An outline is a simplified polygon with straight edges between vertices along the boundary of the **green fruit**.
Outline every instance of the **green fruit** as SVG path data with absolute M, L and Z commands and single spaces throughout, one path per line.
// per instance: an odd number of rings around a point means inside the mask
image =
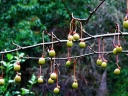
M 54 88 L 53 92 L 56 94 L 58 94 L 60 90 L 57 86 L 56 88 Z
M 77 82 L 73 82 L 72 87 L 73 89 L 77 89 L 78 87 L 78 83 Z
M 102 59 L 97 59 L 96 64 L 100 66 L 102 63 Z
M 126 29 L 128 29 L 128 20 L 127 20 L 123 22 L 123 27 Z
M 43 80 L 40 76 L 38 79 L 38 83 L 43 83 Z
M 14 71 L 19 71 L 20 69 L 21 68 L 19 64 L 15 64 L 14 67 Z
M 40 59 L 39 57 L 38 64 L 42 64 L 40 65 L 45 64 L 45 58 L 41 57 Z
M 0 85 L 4 85 L 5 83 L 4 79 L 2 77 L 0 80 Z
M 86 46 L 85 42 L 81 41 L 79 44 L 80 49 L 81 48 L 85 48 Z
M 54 82 L 54 80 L 50 78 L 49 77 L 48 82 L 49 84 L 53 84 Z
M 117 46 L 116 49 L 117 53 L 121 53 L 122 51 L 122 47 L 121 46 Z
M 117 48 L 114 48 L 113 50 L 113 54 L 116 55 L 117 55 Z
M 66 66 L 70 66 L 71 65 L 71 61 L 69 59 L 66 63 Z
M 68 40 L 71 41 L 73 40 L 73 36 L 72 35 L 68 35 Z
M 21 82 L 21 76 L 17 75 L 16 75 L 14 79 L 16 83 L 17 81 L 17 83 Z
M 106 68 L 107 67 L 107 63 L 106 62 L 102 62 L 101 66 L 102 68 Z
M 51 79 L 56 80 L 57 78 L 57 74 L 56 73 L 52 73 L 50 76 Z
M 68 48 L 69 47 L 72 47 L 73 46 L 73 42 L 68 40 L 66 44 Z
M 119 70 L 118 68 L 114 70 L 114 74 L 119 75 L 120 73 L 120 68 Z
M 56 54 L 54 50 L 55 49 L 51 49 L 49 52 L 49 55 L 50 57 L 54 57 Z
M 80 37 L 79 34 L 75 33 L 73 36 L 74 40 L 79 40 Z

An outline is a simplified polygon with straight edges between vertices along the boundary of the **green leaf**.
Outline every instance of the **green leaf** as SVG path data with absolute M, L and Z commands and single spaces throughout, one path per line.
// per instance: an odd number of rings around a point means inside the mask
M 13 59 L 13 55 L 9 54 L 7 54 L 7 58 L 9 61 Z
M 23 57 L 25 54 L 26 53 L 21 53 L 20 52 L 19 57 Z

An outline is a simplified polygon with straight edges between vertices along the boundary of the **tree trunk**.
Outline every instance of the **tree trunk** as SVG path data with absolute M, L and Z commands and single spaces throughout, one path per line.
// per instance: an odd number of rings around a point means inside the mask
M 104 73 L 102 75 L 102 79 L 97 93 L 97 96 L 107 96 L 107 81 L 106 83 L 107 75 L 107 70 L 105 69 Z

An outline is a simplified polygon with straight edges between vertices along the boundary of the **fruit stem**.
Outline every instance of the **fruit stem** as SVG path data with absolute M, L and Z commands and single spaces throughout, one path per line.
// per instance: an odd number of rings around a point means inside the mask
M 118 63 L 118 55 L 116 55 L 116 64 L 119 69 L 120 69 L 120 67 Z
M 104 56 L 104 39 L 102 39 L 102 45 L 103 43 L 102 48 L 102 52 L 103 50 L 102 57 L 103 61 L 105 61 Z
M 80 24 L 80 26 L 81 30 L 80 28 L 81 34 L 81 38 L 82 40 L 83 30 L 82 32 L 83 27 L 82 29 L 82 24 L 83 23 L 79 22 Z
M 127 7 L 127 15 L 128 13 L 128 0 L 127 1 L 126 3 Z
M 56 68 L 55 72 L 57 75 L 56 86 L 58 86 L 58 69 Z
M 76 81 L 76 58 L 74 61 L 74 78 Z
M 115 40 L 115 36 L 114 34 L 113 45 L 115 47 L 116 47 Z M 116 34 L 116 29 L 115 32 Z
M 42 66 L 40 64 L 40 72 L 39 76 L 41 76 L 41 72 Z
M 70 29 L 69 34 L 72 34 L 73 30 L 73 25 L 72 27 L 73 22 L 73 18 L 70 23 Z
M 43 54 L 45 54 L 44 47 L 44 30 L 42 33 L 43 45 Z
M 98 38 L 98 46 L 99 50 L 98 48 L 99 55 L 98 58 L 100 59 L 101 58 L 100 53 L 100 38 Z
M 70 48 L 68 48 L 68 60 L 70 57 Z
M 120 33 L 119 30 L 120 32 L 119 25 L 117 22 L 116 25 L 117 28 L 116 28 L 118 32 L 118 45 L 120 45 L 120 41 L 119 34 Z
M 52 72 L 52 60 L 50 60 L 50 64 L 51 74 Z
M 52 39 L 52 49 L 53 47 L 53 32 L 51 33 L 52 37 L 51 35 Z
M 55 59 L 54 60 L 54 67 L 53 65 L 54 71 L 56 71 L 55 63 Z M 55 58 L 55 56 L 53 57 Z
M 2 78 L 4 73 L 3 72 L 3 67 L 2 69 L 3 64 L 1 62 L 1 70 L 2 74 L 1 72 L 1 76 Z M 3 61 L 4 55 L 3 53 L 2 56 L 1 61 Z

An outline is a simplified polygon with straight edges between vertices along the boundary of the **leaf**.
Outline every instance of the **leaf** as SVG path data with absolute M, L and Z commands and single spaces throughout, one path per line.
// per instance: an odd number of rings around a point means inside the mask
M 24 88 L 21 88 L 22 92 L 22 95 L 28 94 L 29 92 L 29 90 Z
M 23 57 L 25 54 L 26 53 L 21 53 L 20 52 L 19 57 Z
M 14 82 L 14 80 L 10 80 L 7 82 L 12 83 Z
M 7 54 L 7 58 L 9 61 L 13 59 L 13 55 L 9 54 Z
M 7 66 L 7 63 L 5 61 L 1 61 L 0 63 L 4 64 L 3 65 L 3 66 Z

